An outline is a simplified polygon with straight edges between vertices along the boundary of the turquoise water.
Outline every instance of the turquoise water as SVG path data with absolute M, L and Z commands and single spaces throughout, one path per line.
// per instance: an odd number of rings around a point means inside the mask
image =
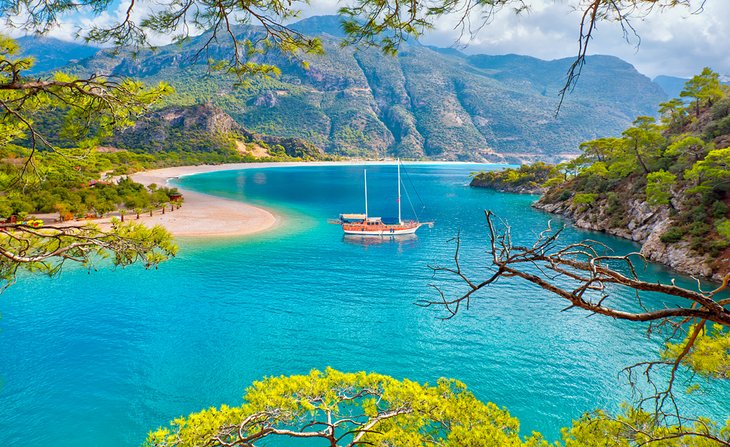
M 245 386 L 266 375 L 292 374 L 329 366 L 344 370 L 368 370 L 430 382 L 443 375 L 463 380 L 481 399 L 496 402 L 521 419 L 524 434 L 536 429 L 551 437 L 582 412 L 601 407 L 615 408 L 630 392 L 618 376 L 621 369 L 658 351 L 655 342 L 646 339 L 643 326 L 572 312 L 559 313 L 564 303 L 518 280 L 501 282 L 480 294 L 471 309 L 446 322 L 438 309 L 423 309 L 412 304 L 419 299 L 436 298 L 429 284 L 438 283 L 454 293 L 459 284 L 432 277 L 428 264 L 449 263 L 455 246 L 447 241 L 461 229 L 463 256 L 474 260 L 466 266 L 475 276 L 486 273 L 484 208 L 490 208 L 511 224 L 516 238 L 527 241 L 544 226 L 550 217 L 528 207 L 535 198 L 467 188 L 468 172 L 485 166 L 456 165 L 409 165 L 405 185 L 413 183 L 426 204 L 420 218 L 437 222 L 433 229 L 420 229 L 417 238 L 391 242 L 343 239 L 340 228 L 325 222 L 339 213 L 362 211 L 361 167 L 293 167 L 234 171 L 186 177 L 180 183 L 195 190 L 266 205 L 284 216 L 284 223 L 274 231 L 243 239 L 181 241 L 180 257 L 151 272 L 140 268 L 94 271 L 68 270 L 56 279 L 24 277 L 0 298 L 0 446 L 138 446 L 148 430 L 181 415 L 212 405 L 239 403 Z M 394 166 L 369 166 L 370 214 L 395 215 Z M 709 392 L 682 399 L 689 411 L 723 418 L 730 414 L 730 387 L 714 385 Z M 635 249 L 633 244 L 596 234 L 589 235 L 624 253 Z M 646 276 L 665 280 L 670 276 L 657 266 L 650 266 Z M 565 241 L 585 238 L 588 233 L 568 230 Z

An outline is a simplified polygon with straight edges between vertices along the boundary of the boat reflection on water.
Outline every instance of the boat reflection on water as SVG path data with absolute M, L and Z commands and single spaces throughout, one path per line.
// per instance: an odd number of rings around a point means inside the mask
M 401 248 L 417 245 L 418 237 L 416 234 L 407 234 L 392 236 L 366 235 L 357 235 L 345 234 L 343 237 L 343 241 L 348 244 L 359 245 L 366 247 L 373 246 L 377 246 L 387 244 L 393 244 L 397 245 Z

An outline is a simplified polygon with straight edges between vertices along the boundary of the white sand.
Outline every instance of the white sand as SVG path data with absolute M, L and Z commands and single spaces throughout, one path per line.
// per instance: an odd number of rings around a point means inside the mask
M 184 202 L 181 208 L 172 211 L 168 208 L 164 215 L 157 209 L 150 218 L 149 213 L 143 213 L 140 220 L 149 225 L 161 224 L 175 236 L 190 237 L 220 237 L 241 236 L 257 233 L 272 228 L 279 222 L 280 218 L 267 210 L 241 202 L 178 188 L 184 196 Z M 154 183 L 160 186 L 166 186 L 169 180 L 185 175 L 222 170 L 241 169 L 232 165 L 222 165 L 218 166 L 190 166 L 159 169 L 133 174 L 132 179 L 147 186 Z M 127 215 L 127 220 L 137 217 Z
M 148 225 L 160 224 L 175 236 L 190 237 L 224 237 L 248 235 L 274 228 L 282 219 L 268 210 L 241 202 L 195 192 L 178 187 L 184 197 L 184 205 L 171 213 L 168 208 L 164 215 L 157 209 L 150 218 L 149 213 L 143 213 L 140 220 Z M 220 171 L 277 167 L 306 166 L 344 164 L 340 162 L 290 162 L 288 163 L 242 163 L 218 165 L 206 165 L 173 167 L 141 172 L 130 176 L 133 180 L 146 186 L 154 183 L 160 186 L 167 186 L 169 180 L 188 175 Z M 127 214 L 126 219 L 135 219 L 137 216 Z
M 169 206 L 163 215 L 160 210 L 153 211 L 153 216 L 142 212 L 139 221 L 149 225 L 161 224 L 175 236 L 190 237 L 224 237 L 248 235 L 274 228 L 282 219 L 268 210 L 241 202 L 195 192 L 178 187 L 184 197 L 184 203 L 182 207 L 171 212 Z M 394 161 L 368 161 L 352 160 L 345 162 L 297 162 L 275 163 L 242 163 L 218 165 L 185 166 L 166 168 L 135 173 L 130 176 L 133 180 L 146 186 L 154 183 L 160 186 L 168 186 L 169 180 L 188 175 L 220 171 L 277 167 L 342 165 L 385 164 L 394 164 Z M 129 211 L 125 217 L 125 221 L 137 221 L 135 215 Z M 109 223 L 109 218 L 92 221 L 103 226 Z

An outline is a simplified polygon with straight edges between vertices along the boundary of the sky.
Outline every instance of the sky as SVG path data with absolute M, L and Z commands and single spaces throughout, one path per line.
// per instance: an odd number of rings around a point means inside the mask
M 642 73 L 652 78 L 658 75 L 668 75 L 688 78 L 700 72 L 707 65 L 726 78 L 730 78 L 730 11 L 730 0 L 706 0 L 702 12 L 680 6 L 663 10 L 655 10 L 646 17 L 637 17 L 630 21 L 639 37 L 629 35 L 628 42 L 618 24 L 606 22 L 600 24 L 589 47 L 589 54 L 606 54 L 619 57 L 631 63 Z M 529 0 L 531 8 L 528 12 L 517 15 L 508 9 L 501 11 L 474 36 L 467 35 L 459 41 L 460 30 L 455 29 L 457 17 L 444 17 L 421 40 L 424 44 L 446 47 L 454 46 L 467 53 L 502 54 L 512 53 L 526 55 L 548 60 L 575 56 L 578 50 L 577 43 L 580 12 L 574 9 L 579 0 Z M 60 28 L 49 34 L 69 41 L 78 25 L 86 29 L 91 22 L 110 23 L 125 11 L 128 0 L 122 0 L 100 17 L 76 16 L 65 17 Z M 336 13 L 340 3 L 336 0 L 312 0 L 309 7 L 301 13 L 303 17 Z M 0 24 L 0 32 L 8 32 L 7 28 Z M 481 19 L 476 15 L 474 23 Z
M 704 66 L 709 66 L 724 76 L 730 76 L 730 0 L 707 0 L 701 13 L 681 6 L 661 11 L 656 10 L 644 18 L 638 17 L 630 21 L 639 37 L 630 35 L 628 43 L 619 24 L 606 22 L 599 25 L 589 46 L 589 53 L 614 55 L 628 61 L 641 72 L 653 78 L 658 75 L 689 77 L 699 73 Z M 529 13 L 517 15 L 505 10 L 500 12 L 496 18 L 470 41 L 464 51 L 470 53 L 504 54 L 508 53 L 523 54 L 547 60 L 575 56 L 578 50 L 578 35 L 581 14 L 570 5 L 576 2 L 540 0 L 532 1 L 533 7 Z M 451 23 L 440 23 L 435 31 L 425 38 L 424 42 L 446 46 L 451 45 L 458 36 Z

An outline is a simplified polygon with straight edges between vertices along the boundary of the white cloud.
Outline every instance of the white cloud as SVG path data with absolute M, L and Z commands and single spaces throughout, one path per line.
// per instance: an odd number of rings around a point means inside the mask
M 704 11 L 697 14 L 681 6 L 664 10 L 655 10 L 645 18 L 637 17 L 631 22 L 640 38 L 640 46 L 634 35 L 629 35 L 629 43 L 625 40 L 620 26 L 614 23 L 600 23 L 590 44 L 590 54 L 608 54 L 620 57 L 635 65 L 639 71 L 652 77 L 661 74 L 689 77 L 697 73 L 706 65 L 726 76 L 730 74 L 730 28 L 725 25 L 730 17 L 730 1 L 707 0 Z M 532 0 L 530 12 L 516 15 L 508 7 L 501 11 L 474 36 L 465 36 L 461 43 L 466 45 L 463 50 L 469 53 L 503 54 L 508 53 L 524 54 L 544 59 L 571 57 L 576 55 L 580 12 L 575 9 L 576 0 Z M 119 21 L 125 13 L 129 0 L 121 0 L 112 9 L 97 16 L 86 14 L 66 17 L 60 27 L 50 32 L 51 36 L 72 41 L 77 28 L 87 29 L 92 25 L 107 25 Z M 460 31 L 454 28 L 459 20 L 455 17 L 443 17 L 422 40 L 426 44 L 449 46 L 456 44 Z M 334 0 L 312 0 L 306 10 L 302 11 L 302 17 L 335 13 L 341 3 Z M 141 2 L 134 16 L 139 17 L 147 13 L 153 2 Z M 154 36 L 154 44 L 163 44 L 169 36 Z M 474 17 L 473 23 L 479 23 L 480 17 Z M 0 32 L 9 32 L 0 25 Z M 10 31 L 14 35 L 18 35 L 17 31 Z
M 629 33 L 627 42 L 620 26 L 615 23 L 600 23 L 589 46 L 589 54 L 608 54 L 620 57 L 634 64 L 638 70 L 652 77 L 661 74 L 689 77 L 699 72 L 705 66 L 709 66 L 725 75 L 730 75 L 730 30 L 726 25 L 730 15 L 730 2 L 708 0 L 703 11 L 694 15 L 692 10 L 680 6 L 663 10 L 656 9 L 646 17 L 635 17 L 631 22 L 639 38 Z M 571 57 L 577 54 L 577 42 L 580 19 L 580 12 L 573 9 L 568 2 L 555 2 L 547 0 L 536 0 L 530 13 L 515 15 L 506 10 L 500 12 L 491 23 L 469 42 L 461 42 L 468 45 L 464 50 L 469 53 L 503 54 L 508 53 L 525 54 L 545 59 Z M 456 20 L 445 20 L 437 25 L 437 30 L 424 38 L 424 42 L 436 45 L 452 45 L 458 37 L 459 32 L 453 29 Z

